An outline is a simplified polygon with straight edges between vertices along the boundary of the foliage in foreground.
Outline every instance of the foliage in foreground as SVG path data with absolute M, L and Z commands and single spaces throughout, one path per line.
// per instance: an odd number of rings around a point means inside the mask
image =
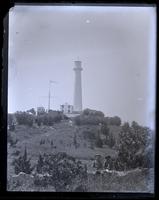
M 46 154 L 42 155 L 40 154 L 36 165 L 34 167 L 35 170 L 33 172 L 33 167 L 31 167 L 31 164 L 30 159 L 27 158 L 27 150 L 25 149 L 24 155 L 20 156 L 16 159 L 15 159 L 13 163 L 15 171 L 15 174 L 20 174 L 18 173 L 23 172 L 26 174 L 34 174 L 34 185 L 37 186 L 44 187 L 53 186 L 57 192 L 60 191 L 87 191 L 86 184 L 85 180 L 87 179 L 87 168 L 85 164 L 84 166 L 81 162 L 70 156 L 65 153 L 50 154 Z
M 12 163 L 14 167 L 15 171 L 15 174 L 20 174 L 18 173 L 23 172 L 27 174 L 31 174 L 32 170 L 33 172 L 34 167 L 31 167 L 31 160 L 29 157 L 28 159 L 27 150 L 25 146 L 25 150 L 23 155 L 20 155 L 17 159 L 16 157 Z
M 33 125 L 35 118 L 35 116 L 26 112 L 17 111 L 15 114 L 16 119 L 19 125 L 26 125 L 31 127 Z
M 127 170 L 132 169 L 139 167 L 148 168 L 153 167 L 153 149 L 154 149 L 153 145 L 152 132 L 149 128 L 140 126 L 135 122 L 131 122 L 133 123 L 130 127 L 128 123 L 123 124 L 121 134 L 120 132 L 118 151 L 118 159 L 122 165 L 121 169 L 123 170 Z
M 79 182 L 79 185 L 85 185 L 84 181 L 87 175 L 87 171 L 86 166 L 82 165 L 81 161 L 76 161 L 76 159 L 70 156 L 65 153 L 58 153 L 56 154 L 49 154 L 39 155 L 38 164 L 37 162 L 36 170 L 37 174 L 48 174 L 48 176 L 43 176 L 43 178 L 36 177 L 35 182 L 36 185 L 52 185 L 55 187 L 56 191 L 71 191 L 75 183 Z M 83 190 L 86 190 L 85 186 L 84 188 L 83 186 Z

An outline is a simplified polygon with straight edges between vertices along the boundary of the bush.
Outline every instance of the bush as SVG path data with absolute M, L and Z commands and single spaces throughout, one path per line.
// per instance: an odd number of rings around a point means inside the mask
M 41 174 L 42 173 L 42 169 L 44 165 L 44 159 L 42 155 L 40 154 L 39 153 L 38 161 L 36 167 L 36 169 L 37 173 Z
M 97 147 L 102 148 L 103 147 L 103 143 L 100 137 L 97 137 L 95 144 Z
M 21 151 L 17 150 L 16 151 L 12 153 L 12 155 L 17 156 L 21 153 L 19 152 Z
M 112 133 L 111 135 L 110 133 L 109 140 L 108 144 L 110 148 L 114 147 L 114 146 L 116 143 L 115 139 Z
M 152 135 L 151 130 L 145 127 L 140 126 L 136 123 L 134 124 L 133 122 L 133 126 L 130 127 L 128 123 L 125 123 L 122 128 L 122 130 L 120 134 L 120 139 L 118 149 L 118 158 L 123 165 L 125 169 L 131 169 L 139 167 L 145 167 L 147 164 L 147 168 L 148 166 L 146 150 L 148 148 L 152 141 L 150 140 L 149 139 L 149 135 Z M 153 156 L 152 154 L 151 157 Z
M 51 140 L 50 145 L 53 146 L 53 140 Z
M 36 186 L 47 187 L 48 186 L 50 182 L 48 177 L 47 174 L 41 175 L 43 174 L 35 174 L 34 177 L 34 183 Z
M 103 112 L 90 109 L 86 108 L 88 109 L 83 110 L 82 115 L 96 116 L 104 118 L 104 113 Z
M 77 179 L 80 183 L 81 185 L 82 181 L 84 184 L 84 181 L 87 175 L 87 172 L 85 166 L 82 165 L 81 162 L 77 161 L 73 157 L 69 156 L 65 153 L 59 153 L 55 154 L 50 154 L 48 155 L 44 154 L 43 156 L 39 156 L 38 165 L 37 163 L 38 168 L 38 172 L 39 172 L 43 175 L 39 181 L 39 178 L 37 182 L 37 183 L 41 185 L 44 185 L 44 182 L 53 186 L 54 186 L 57 192 L 62 191 L 70 191 L 74 190 L 72 189 L 77 182 Z M 43 176 L 47 173 L 48 174 L 47 176 Z
M 122 131 L 125 132 L 129 132 L 130 128 L 130 126 L 128 122 L 125 122 L 122 126 Z
M 101 132 L 104 136 L 105 134 L 106 140 L 109 135 L 109 129 L 107 125 L 106 124 L 102 124 L 101 128 Z
M 92 131 L 83 131 L 83 133 L 84 139 L 95 140 L 96 138 L 96 133 Z
M 77 137 L 75 132 L 73 139 L 73 144 L 75 147 L 77 149 L 79 145 L 77 142 Z
M 85 109 L 84 111 L 83 109 L 83 114 L 85 115 L 89 115 L 90 113 L 89 109 Z
M 45 142 L 45 139 L 41 139 L 40 141 L 40 145 L 45 144 L 46 140 Z
M 110 125 L 120 126 L 121 125 L 121 121 L 120 117 L 116 116 L 112 117 L 105 117 L 104 119 L 104 123 Z
M 17 138 L 13 139 L 13 137 L 12 137 L 10 132 L 8 132 L 7 140 L 8 144 L 9 142 L 12 147 L 16 147 L 16 145 L 19 140 Z
M 81 116 L 76 116 L 74 119 L 75 124 L 78 125 L 100 125 L 98 124 L 103 122 L 103 118 L 99 116 L 91 115 L 79 115 Z
M 19 112 L 19 111 L 15 113 L 15 116 L 19 125 L 25 125 L 32 126 L 34 121 L 34 116 L 31 114 L 26 113 L 28 112 Z
M 99 125 L 99 123 L 103 123 L 104 118 L 104 114 L 100 111 L 93 110 L 89 109 L 85 109 L 80 115 L 75 117 L 74 120 L 75 124 L 78 125 L 88 125 L 86 124 L 93 125 Z
M 8 126 L 10 131 L 14 131 L 15 130 L 15 126 L 16 122 L 14 116 L 14 114 L 8 114 Z
M 51 126 L 55 123 L 57 123 L 61 121 L 63 117 L 61 113 L 57 111 L 51 111 L 50 109 L 49 113 L 46 113 L 38 115 L 36 119 L 36 123 L 38 124 L 39 127 L 41 124 L 48 126 Z
M 23 172 L 27 174 L 31 174 L 31 173 L 33 169 L 33 167 L 31 167 L 30 157 L 29 160 L 27 154 L 27 150 L 26 147 L 23 155 L 18 157 L 19 158 L 14 159 L 13 163 L 12 163 L 14 167 L 15 173 L 16 174 L 20 174 L 18 173 Z
M 81 121 L 80 116 L 76 116 L 75 118 L 74 116 L 74 120 L 75 124 L 79 126 L 80 124 L 81 126 Z
M 41 126 L 43 122 L 43 116 L 39 115 L 38 114 L 35 121 L 39 127 L 40 126 Z

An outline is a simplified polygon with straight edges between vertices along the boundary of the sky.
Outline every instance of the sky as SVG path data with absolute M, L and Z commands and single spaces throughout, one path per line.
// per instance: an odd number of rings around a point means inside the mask
M 8 112 L 14 112 L 18 110 L 26 110 L 31 108 L 41 106 L 48 107 L 48 100 L 49 80 L 55 81 L 51 85 L 51 109 L 59 110 L 61 104 L 68 103 L 73 105 L 74 80 L 74 60 L 82 60 L 82 93 L 83 109 L 88 108 L 103 111 L 106 116 L 119 116 L 124 121 L 130 122 L 134 120 L 140 124 L 145 126 L 154 127 L 155 100 L 155 79 L 156 65 L 155 61 L 156 47 L 156 11 L 155 7 L 133 7 L 99 6 L 15 6 L 9 10 L 9 55 L 8 94 Z

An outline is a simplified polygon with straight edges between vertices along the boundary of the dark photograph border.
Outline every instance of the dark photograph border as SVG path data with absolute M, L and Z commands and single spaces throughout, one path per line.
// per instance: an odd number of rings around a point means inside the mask
M 6 188 L 7 182 L 7 103 L 8 99 L 7 95 L 8 91 L 8 30 L 9 32 L 8 25 L 8 10 L 16 4 L 25 4 L 29 3 L 37 5 L 39 4 L 56 5 L 63 5 L 67 4 L 74 5 L 95 5 L 99 4 L 103 5 L 125 6 L 129 5 L 134 6 L 138 6 L 140 5 L 145 6 L 150 5 L 157 6 L 157 0 L 152 1 L 146 0 L 148 1 L 121 1 L 101 2 L 94 1 L 96 2 L 90 1 L 74 1 L 70 2 L 66 1 L 46 1 L 48 2 L 36 1 L 35 0 L 31 2 L 17 1 L 6 2 L 0 5 L 1 29 L 0 33 L 1 35 L 1 53 L 2 57 L 1 64 L 1 69 L 0 73 L 2 86 L 1 87 L 1 95 L 0 128 L 0 139 L 1 143 L 0 148 L 0 156 L 1 160 L 0 165 L 0 198 L 5 199 L 31 199 L 29 198 L 38 199 L 108 199 L 152 199 L 157 198 L 158 194 L 157 188 L 158 182 L 158 174 L 157 163 L 158 157 L 157 153 L 158 139 L 158 124 L 157 126 L 158 118 L 158 107 L 157 103 L 156 104 L 156 122 L 155 157 L 155 194 L 145 193 L 107 193 L 101 192 L 103 193 L 85 192 L 87 193 L 73 192 L 7 192 L 7 186 Z M 157 53 L 156 55 L 157 64 L 156 69 L 156 80 L 158 84 L 158 64 Z M 156 102 L 158 99 L 158 86 L 156 92 Z M 158 6 L 157 8 L 157 22 L 158 20 Z M 158 49 L 158 37 L 157 39 L 157 51 Z M 157 34 L 158 32 L 158 25 L 157 27 Z

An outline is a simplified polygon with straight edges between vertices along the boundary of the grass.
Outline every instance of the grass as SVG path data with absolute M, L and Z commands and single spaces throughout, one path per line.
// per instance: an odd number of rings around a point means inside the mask
M 79 126 L 71 125 L 67 120 L 55 124 L 51 127 L 47 126 L 36 127 L 38 126 L 29 127 L 22 125 L 17 125 L 15 131 L 10 133 L 13 138 L 19 139 L 15 147 L 8 145 L 8 164 L 7 168 L 8 172 L 8 180 L 14 175 L 14 169 L 11 163 L 16 156 L 16 151 L 23 153 L 26 145 L 29 158 L 30 156 L 32 165 L 36 165 L 39 154 L 48 153 L 52 153 L 65 152 L 70 155 L 80 160 L 88 166 L 89 172 L 89 183 L 90 191 L 130 191 L 143 191 L 147 190 L 147 180 L 144 173 L 140 171 L 130 173 L 125 176 L 121 177 L 112 174 L 111 176 L 107 174 L 98 177 L 93 175 L 92 173 L 94 170 L 92 166 L 95 155 L 98 154 L 102 155 L 103 158 L 108 155 L 112 156 L 116 156 L 117 154 L 116 150 L 112 149 L 105 145 L 104 144 L 103 148 L 91 147 L 91 141 L 83 136 L 83 131 L 97 131 L 99 127 L 96 125 L 87 125 Z M 42 191 L 42 190 L 46 191 L 53 190 L 52 188 L 40 188 L 28 185 L 26 186 L 17 186 L 15 190 L 28 191 Z M 110 130 L 114 135 L 117 139 L 120 131 L 120 127 L 114 126 L 109 126 Z M 76 133 L 76 139 L 78 144 L 78 148 L 75 148 L 74 143 L 74 136 Z M 44 144 L 40 144 L 43 139 L 45 142 Z M 149 179 L 152 179 L 151 175 Z M 53 141 L 53 144 L 50 143 Z

